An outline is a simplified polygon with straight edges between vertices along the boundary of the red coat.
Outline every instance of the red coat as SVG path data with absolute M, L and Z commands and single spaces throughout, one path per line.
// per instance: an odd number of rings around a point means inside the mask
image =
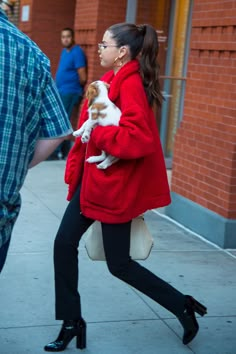
M 121 110 L 122 114 L 119 126 L 96 127 L 93 131 L 88 144 L 82 144 L 78 137 L 68 156 L 65 174 L 65 181 L 69 186 L 68 200 L 71 199 L 78 185 L 82 181 L 80 201 L 82 213 L 87 217 L 107 223 L 118 223 L 127 222 L 147 210 L 168 205 L 170 201 L 170 195 L 162 149 L 154 114 L 148 103 L 139 72 L 139 62 L 133 60 L 124 65 L 116 75 L 111 71 L 104 75 L 102 79 L 110 84 L 109 97 Z M 101 149 L 121 159 L 116 163 L 104 170 L 97 169 L 96 164 L 85 163 L 85 153 L 87 157 L 100 154 Z M 85 102 L 81 113 L 79 127 L 87 118 L 87 102 Z

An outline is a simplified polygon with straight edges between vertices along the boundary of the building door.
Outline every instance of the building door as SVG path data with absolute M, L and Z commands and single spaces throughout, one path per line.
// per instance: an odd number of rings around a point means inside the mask
M 161 110 L 160 129 L 160 134 L 163 148 L 167 164 L 170 168 L 172 158 L 175 134 L 182 118 L 183 112 L 184 99 L 186 79 L 189 47 L 189 43 L 191 27 L 192 0 L 178 0 L 170 2 L 169 23 L 168 33 L 166 42 L 165 71 L 162 77 L 163 92 L 165 99 Z
M 160 133 L 163 148 L 167 164 L 167 167 L 171 165 L 173 151 L 174 139 L 176 131 L 182 118 L 188 56 L 189 41 L 191 26 L 191 16 L 193 0 L 158 0 L 154 1 L 138 0 L 127 0 L 127 19 L 132 20 L 139 24 L 142 23 L 149 23 L 156 28 L 159 40 L 159 52 L 158 59 L 160 66 L 160 74 L 162 91 L 165 98 L 161 111 L 154 107 L 157 122 Z

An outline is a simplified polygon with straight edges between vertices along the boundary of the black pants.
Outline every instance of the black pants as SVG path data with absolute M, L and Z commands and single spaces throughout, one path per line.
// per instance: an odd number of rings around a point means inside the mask
M 79 242 L 83 234 L 94 221 L 81 215 L 79 201 L 80 188 L 76 193 L 67 208 L 56 236 L 54 247 L 55 285 L 56 303 L 56 320 L 79 319 L 81 316 L 81 311 L 80 296 L 78 290 L 78 250 Z M 103 239 L 106 258 L 108 269 L 112 274 L 145 294 L 177 316 L 184 312 L 184 295 L 170 285 L 136 262 L 132 260 L 129 255 L 131 222 L 119 224 L 108 224 L 102 223 Z

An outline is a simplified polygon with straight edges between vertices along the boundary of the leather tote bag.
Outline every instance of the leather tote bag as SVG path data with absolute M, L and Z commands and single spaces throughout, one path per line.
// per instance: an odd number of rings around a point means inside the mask
M 148 229 L 142 215 L 132 220 L 131 227 L 131 236 L 130 253 L 130 257 L 135 260 L 145 260 L 149 255 L 154 244 L 153 239 Z M 85 243 L 85 247 L 88 255 L 92 260 L 96 260 L 105 261 L 105 256 L 103 244 L 101 222 L 95 221 L 84 234 Z

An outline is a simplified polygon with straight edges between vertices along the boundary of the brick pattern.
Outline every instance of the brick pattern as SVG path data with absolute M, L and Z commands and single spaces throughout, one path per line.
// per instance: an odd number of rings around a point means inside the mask
M 97 43 L 101 42 L 105 30 L 112 24 L 125 21 L 126 9 L 126 0 L 121 0 L 118 2 L 112 2 L 108 0 L 93 0 L 89 1 L 85 0 L 78 0 L 77 3 L 75 15 L 75 23 L 76 41 L 81 45 L 88 57 L 88 82 L 98 79 L 107 70 L 100 66 Z
M 60 33 L 62 28 L 67 27 L 74 27 L 74 16 L 76 0 L 64 1 L 66 0 L 57 0 L 56 2 L 53 0 L 21 0 L 21 10 L 23 5 L 30 5 L 30 18 L 28 22 L 19 21 L 19 28 L 33 39 L 51 60 L 52 72 L 54 76 L 57 67 L 61 49 Z
M 183 119 L 175 139 L 172 182 L 172 190 L 177 193 L 229 219 L 236 219 L 236 81 L 236 1 L 220 1 L 196 0 L 194 3 L 191 41 Z

